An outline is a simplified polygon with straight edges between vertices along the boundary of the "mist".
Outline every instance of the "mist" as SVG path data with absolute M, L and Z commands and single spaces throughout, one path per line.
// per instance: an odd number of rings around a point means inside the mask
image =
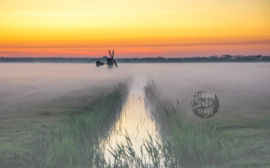
M 9 64 L 1 64 L 0 69 L 0 101 L 1 107 L 0 111 L 1 117 L 11 114 L 18 113 L 46 102 L 65 96 L 73 95 L 75 91 L 92 90 L 96 97 L 97 91 L 108 92 L 119 82 L 131 79 L 145 83 L 149 80 L 153 80 L 156 84 L 161 94 L 166 97 L 173 103 L 179 101 L 181 109 L 188 114 L 193 114 L 191 106 L 191 101 L 194 94 L 199 91 L 203 90 L 207 90 L 215 93 L 220 101 L 220 107 L 216 116 L 226 114 L 240 115 L 246 117 L 259 117 L 269 113 L 270 87 L 269 89 L 270 79 L 269 73 L 270 71 L 270 63 L 198 63 L 168 64 L 120 64 L 119 67 L 110 70 L 105 67 L 96 68 L 94 64 L 72 64 L 28 63 L 11 63 Z M 137 89 L 143 89 L 143 85 L 139 85 Z

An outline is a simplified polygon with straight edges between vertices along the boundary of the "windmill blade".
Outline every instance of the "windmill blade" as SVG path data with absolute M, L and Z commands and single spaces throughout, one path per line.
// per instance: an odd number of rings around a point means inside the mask
M 114 49 L 112 52 L 112 59 L 114 56 Z
M 109 53 L 112 58 L 112 55 L 109 49 L 108 51 Z
M 115 60 L 113 60 L 116 67 L 118 67 L 118 66 Z

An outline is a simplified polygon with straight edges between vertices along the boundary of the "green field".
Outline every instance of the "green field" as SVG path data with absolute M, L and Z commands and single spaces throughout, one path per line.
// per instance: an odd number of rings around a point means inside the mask
M 167 99 L 162 99 L 154 83 L 149 83 L 145 90 L 147 96 L 155 107 L 158 114 L 155 121 L 162 126 L 162 132 L 166 132 L 165 136 L 161 137 L 163 144 L 159 150 L 161 153 L 162 159 L 175 160 L 175 165 L 186 167 L 270 167 L 270 116 L 266 114 L 264 118 L 253 118 L 241 117 L 241 115 L 226 114 L 211 118 L 199 123 L 194 123 L 194 121 L 190 121 L 185 117 L 185 113 L 181 112 L 181 107 L 173 107 Z M 168 149 L 171 149 L 171 152 L 167 158 Z M 171 147 L 166 150 L 163 148 L 168 146 Z
M 238 117 L 231 115 L 224 115 L 206 120 L 204 122 L 196 123 L 186 117 L 180 106 L 173 106 L 170 101 L 162 96 L 153 82 L 149 82 L 145 89 L 146 99 L 153 107 L 154 120 L 159 127 L 160 136 L 156 137 L 150 137 L 146 138 L 139 151 L 135 151 L 131 142 L 128 134 L 126 134 L 126 143 L 120 144 L 115 148 L 111 148 L 110 152 L 114 159 L 110 162 L 105 160 L 102 145 L 112 129 L 114 124 L 119 117 L 122 106 L 128 93 L 128 89 L 127 85 L 122 83 L 117 86 L 108 94 L 100 96 L 98 91 L 93 94 L 93 92 L 73 93 L 71 97 L 65 96 L 59 99 L 46 103 L 25 112 L 16 115 L 1 122 L 0 127 L 0 167 L 197 167 L 270 167 L 270 116 L 265 114 L 265 118 L 259 118 L 253 119 L 242 117 Z
M 83 164 L 84 166 L 94 164 L 88 160 L 94 154 L 93 158 L 97 159 L 95 150 L 99 148 L 98 144 L 101 138 L 105 137 L 116 116 L 116 112 L 122 109 L 118 109 L 122 106 L 123 100 L 127 94 L 127 86 L 124 84 L 119 84 L 108 94 L 101 95 L 103 88 L 99 88 L 77 91 L 52 101 L 8 118 L 3 122 L 1 122 L 0 151 L 0 167 L 77 167 Z M 83 155 L 85 158 L 81 159 Z M 77 151 L 73 148 L 76 147 Z

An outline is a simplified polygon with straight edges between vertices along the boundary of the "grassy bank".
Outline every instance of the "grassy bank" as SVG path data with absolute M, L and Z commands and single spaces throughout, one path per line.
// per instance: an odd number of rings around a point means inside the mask
M 35 131 L 30 131 L 36 135 L 32 136 L 30 141 L 18 141 L 20 149 L 11 149 L 1 150 L 0 161 L 0 167 L 84 167 L 90 165 L 100 165 L 103 161 L 100 153 L 99 142 L 104 139 L 119 115 L 118 114 L 121 109 L 124 98 L 127 93 L 127 86 L 124 84 L 119 84 L 110 94 L 102 96 L 97 100 L 91 99 L 91 102 L 78 104 L 71 106 L 65 107 L 61 114 L 63 114 L 62 118 L 58 120 L 57 124 L 52 124 L 55 122 L 49 122 L 45 129 L 39 129 Z M 52 115 L 51 112 L 46 111 L 42 111 L 42 114 L 45 118 Z
M 270 117 L 269 115 L 262 119 L 249 118 L 235 119 L 234 116 L 225 116 L 218 118 L 214 117 L 201 123 L 196 123 L 187 120 L 184 113 L 181 111 L 180 106 L 174 108 L 167 99 L 162 99 L 162 97 L 158 91 L 155 83 L 150 82 L 145 89 L 146 95 L 154 108 L 156 123 L 160 125 L 161 145 L 157 145 L 156 151 L 160 151 L 158 155 L 161 159 L 162 163 L 171 167 L 179 166 L 186 167 L 270 167 L 270 123 Z
M 118 144 L 118 146 L 110 151 L 114 158 L 112 167 L 157 167 L 206 167 L 210 168 L 219 167 L 270 167 L 270 143 L 269 139 L 270 135 L 270 117 L 263 119 L 238 120 L 230 121 L 211 119 L 201 123 L 197 123 L 187 120 L 184 113 L 181 111 L 180 106 L 174 107 L 168 99 L 163 99 L 154 83 L 150 82 L 145 88 L 146 97 L 146 101 L 152 105 L 152 114 L 160 134 L 157 138 L 150 135 L 145 139 L 140 151 L 135 151 L 128 135 L 126 135 L 126 143 Z
M 222 139 L 232 139 L 239 142 L 239 147 L 243 149 L 239 154 L 235 157 L 230 158 L 225 161 L 221 162 L 220 165 L 214 167 L 251 167 L 249 168 L 258 167 L 266 168 L 270 167 L 270 140 L 269 142 L 270 136 L 270 116 L 267 116 L 263 119 L 248 119 L 233 121 L 222 121 L 211 120 L 206 124 L 208 128 L 215 128 L 220 135 Z M 231 148 L 234 146 L 230 146 Z
M 163 164 L 170 167 L 198 167 L 217 166 L 224 162 L 229 160 L 233 158 L 238 158 L 244 150 L 241 144 L 243 142 L 233 138 L 223 138 L 221 132 L 217 131 L 217 130 L 214 124 L 210 126 L 206 123 L 197 124 L 189 120 L 185 117 L 185 113 L 181 112 L 180 106 L 174 107 L 171 105 L 169 100 L 161 98 L 155 84 L 151 81 L 145 89 L 145 91 L 149 101 L 151 102 L 154 108 L 155 116 L 156 123 L 160 124 L 159 128 L 161 143 L 156 150 L 160 152 L 159 156 L 162 156 L 160 160 L 159 164 Z
M 152 114 L 159 132 L 159 137 L 153 137 L 150 135 L 145 139 L 140 151 L 135 151 L 128 135 L 126 135 L 126 144 L 119 144 L 115 149 L 111 149 L 111 153 L 114 157 L 114 161 L 113 166 L 118 167 L 126 167 L 127 165 L 137 167 L 200 167 L 208 165 L 214 166 L 219 164 L 226 160 L 234 157 L 238 157 L 243 150 L 240 145 L 240 142 L 234 139 L 222 139 L 220 134 L 215 129 L 209 130 L 206 125 L 200 126 L 186 120 L 184 113 L 178 108 L 173 107 L 168 100 L 164 99 L 159 94 L 154 83 L 151 82 L 145 87 L 146 101 L 152 105 Z
M 218 167 L 270 167 L 270 116 L 263 119 L 253 119 L 229 120 L 227 115 L 226 121 L 215 116 L 200 123 L 195 123 L 187 118 L 179 106 L 173 106 L 169 100 L 164 98 L 159 92 L 155 83 L 151 81 L 145 88 L 146 103 L 151 106 L 152 111 L 151 113 L 159 132 L 159 136 L 155 137 L 150 135 L 144 140 L 141 146 L 140 151 L 136 151 L 128 134 L 125 135 L 126 139 L 126 143 L 120 143 L 109 151 L 113 159 L 109 162 L 103 158 L 105 152 L 102 146 L 106 141 L 113 127 L 120 116 L 121 107 L 128 90 L 126 84 L 120 84 L 109 94 L 96 99 L 92 104 L 82 103 L 66 107 L 62 114 L 65 116 L 65 120 L 55 125 L 50 122 L 44 125 L 42 131 L 39 130 L 38 136 L 33 136 L 29 142 L 28 132 L 24 133 L 28 139 L 19 139 L 13 141 L 20 142 L 25 145 L 18 148 L 12 148 L 14 152 L 2 152 L 0 159 L 0 167 L 109 167 L 182 167 L 186 168 L 193 167 L 217 168 Z M 39 113 L 44 117 L 48 117 L 53 114 L 45 110 Z M 11 149 L 12 144 L 9 144 Z
M 75 108 L 70 111 L 69 125 L 63 125 L 59 130 L 47 135 L 45 142 L 45 146 L 48 146 L 46 161 L 46 167 L 93 167 L 91 166 L 99 167 L 103 167 L 106 161 L 104 160 L 102 148 L 101 149 L 100 145 L 108 135 L 108 134 L 119 117 L 123 101 L 123 97 L 127 94 L 127 89 L 124 84 L 120 84 L 112 93 L 104 97 L 101 97 L 99 101 L 100 103 L 94 107 L 91 112 L 86 109 L 82 108 Z

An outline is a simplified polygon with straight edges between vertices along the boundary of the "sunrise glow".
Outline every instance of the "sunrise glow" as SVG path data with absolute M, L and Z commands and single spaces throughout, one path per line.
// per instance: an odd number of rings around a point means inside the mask
M 97 57 L 107 55 L 107 49 L 115 49 L 117 57 L 156 57 L 158 56 L 169 57 L 203 56 L 227 54 L 238 55 L 238 54 L 247 55 L 258 54 L 265 55 L 270 54 L 270 0 L 228 0 L 224 1 L 208 0 L 203 1 L 199 0 L 181 1 L 183 0 L 140 0 L 132 1 L 116 0 L 114 1 L 102 0 L 25 0 L 21 1 L 13 0 L 0 0 L 0 56 L 10 57 Z

